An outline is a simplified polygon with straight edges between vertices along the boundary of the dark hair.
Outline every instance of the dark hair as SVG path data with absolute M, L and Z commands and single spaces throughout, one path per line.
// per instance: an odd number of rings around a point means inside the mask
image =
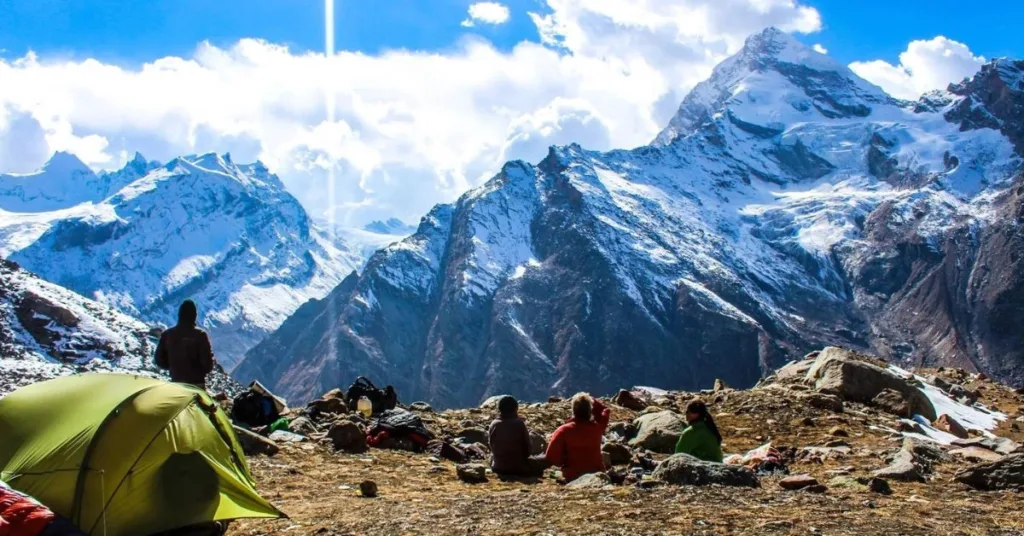
M 194 326 L 196 324 L 198 313 L 196 303 L 190 299 L 187 299 L 180 305 L 178 313 L 178 323 L 181 324 Z
M 693 399 L 688 404 L 686 408 L 686 413 L 693 413 L 699 415 L 698 419 L 704 422 L 716 438 L 718 443 L 722 444 L 722 436 L 707 408 L 707 405 L 701 399 Z
M 518 406 L 517 400 L 511 396 L 507 395 L 499 399 L 498 406 L 499 414 L 504 417 L 513 417 L 517 416 Z

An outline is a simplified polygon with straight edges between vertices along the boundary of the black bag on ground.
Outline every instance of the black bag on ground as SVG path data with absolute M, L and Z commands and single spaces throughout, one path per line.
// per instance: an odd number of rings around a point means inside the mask
M 389 409 L 377 416 L 371 421 L 370 434 L 375 435 L 387 430 L 389 436 L 395 438 L 408 438 L 420 449 L 426 447 L 429 441 L 434 439 L 434 435 L 427 429 L 418 415 L 402 409 Z
M 378 388 L 367 378 L 361 376 L 350 386 L 346 393 L 345 401 L 349 408 L 355 409 L 360 398 L 364 396 L 372 403 L 372 411 L 374 415 L 385 411 L 394 409 L 398 404 L 397 394 L 392 386 L 388 385 L 383 390 Z
M 236 423 L 241 423 L 253 427 L 265 426 L 277 420 L 280 416 L 273 399 L 250 389 L 245 391 L 234 399 L 231 416 Z

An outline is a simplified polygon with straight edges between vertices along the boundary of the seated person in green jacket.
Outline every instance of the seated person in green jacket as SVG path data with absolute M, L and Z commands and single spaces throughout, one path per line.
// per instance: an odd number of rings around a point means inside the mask
M 722 463 L 723 459 L 721 447 L 722 437 L 704 402 L 698 399 L 693 399 L 687 406 L 685 415 L 689 425 L 682 433 L 675 447 L 675 452 L 689 454 L 702 460 Z

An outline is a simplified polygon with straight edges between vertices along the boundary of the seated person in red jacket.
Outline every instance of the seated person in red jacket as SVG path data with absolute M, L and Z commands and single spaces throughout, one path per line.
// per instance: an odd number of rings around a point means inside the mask
M 571 481 L 584 474 L 604 471 L 601 447 L 602 438 L 609 422 L 610 412 L 601 403 L 585 393 L 579 393 L 572 398 L 573 418 L 554 432 L 546 453 L 548 463 L 561 468 L 565 481 Z
M 30 497 L 7 486 L 4 482 L 0 481 L 0 536 L 86 536 L 65 519 L 56 515 L 48 508 Z
M 490 425 L 488 433 L 489 445 L 492 453 L 491 468 L 496 475 L 507 476 L 540 477 L 549 465 L 543 456 L 531 457 L 531 444 L 529 431 L 525 423 L 518 415 L 518 402 L 513 396 L 504 396 L 498 401 L 499 416 Z

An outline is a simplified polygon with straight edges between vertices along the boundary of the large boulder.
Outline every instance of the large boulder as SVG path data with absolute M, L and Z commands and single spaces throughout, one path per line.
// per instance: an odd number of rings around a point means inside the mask
M 1024 454 L 1014 454 L 993 462 L 979 464 L 960 471 L 955 474 L 954 479 L 976 489 L 987 490 L 1010 489 L 1024 489 Z
M 489 410 L 497 410 L 499 401 L 504 397 L 509 395 L 496 395 L 488 398 L 482 403 L 480 404 L 479 408 Z
M 614 398 L 613 402 L 618 405 L 631 410 L 637 411 L 641 411 L 647 408 L 648 404 L 638 393 L 626 390 L 620 390 Z
M 921 415 L 930 420 L 934 420 L 936 416 L 935 409 L 929 400 L 919 388 L 888 370 L 871 362 L 870 358 L 836 347 L 827 347 L 820 353 L 807 373 L 806 379 L 814 384 L 817 390 L 839 396 L 846 400 L 869 404 L 886 389 L 890 389 L 902 395 L 911 413 Z
M 672 453 L 680 435 L 687 426 L 685 419 L 677 413 L 669 411 L 660 411 L 639 416 L 634 422 L 638 430 L 636 437 L 628 442 L 631 445 L 657 452 Z
M 626 445 L 619 443 L 614 443 L 610 442 L 602 445 L 602 452 L 609 455 L 610 459 L 610 465 L 617 465 L 628 464 L 632 459 L 632 453 Z
M 933 425 L 936 429 L 944 431 L 961 439 L 967 439 L 969 436 L 967 429 L 955 419 L 947 414 L 941 414 L 933 423 Z
M 716 484 L 729 486 L 752 487 L 760 487 L 759 482 L 754 472 L 745 467 L 705 461 L 687 454 L 674 454 L 660 463 L 651 475 L 654 480 L 677 485 L 705 485 Z

